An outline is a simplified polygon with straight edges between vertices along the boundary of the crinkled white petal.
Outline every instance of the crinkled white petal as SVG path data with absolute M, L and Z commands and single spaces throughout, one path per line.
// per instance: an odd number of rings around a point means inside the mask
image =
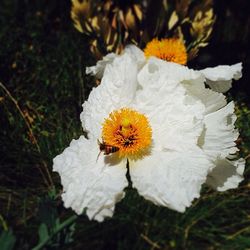
M 99 60 L 95 66 L 87 67 L 86 68 L 86 74 L 90 74 L 94 76 L 99 79 L 100 79 L 103 77 L 104 71 L 107 65 L 111 64 L 118 55 L 114 53 L 110 53 L 105 56 L 104 56 L 102 60 Z M 138 68 L 140 68 L 144 65 L 146 60 L 144 55 L 143 51 L 134 45 L 131 44 L 131 45 L 126 46 L 124 52 L 125 54 L 129 54 L 133 59 L 136 64 L 137 64 Z
M 222 65 L 215 67 L 211 68 L 207 68 L 200 71 L 205 77 L 206 78 L 206 82 L 210 87 L 212 90 L 223 93 L 229 90 L 232 86 L 232 81 L 233 79 L 238 80 L 242 75 L 242 63 L 238 63 L 230 66 L 226 65 Z
M 99 60 L 95 66 L 87 67 L 86 68 L 86 74 L 90 74 L 94 76 L 98 79 L 101 79 L 103 75 L 105 68 L 108 64 L 112 63 L 113 61 L 118 55 L 114 53 L 110 53 L 105 56 L 104 56 L 102 60 Z
M 214 91 L 205 87 L 204 83 L 194 82 L 185 82 L 184 86 L 186 87 L 189 92 L 189 94 L 201 100 L 205 106 L 204 129 L 200 136 L 198 141 L 198 145 L 203 149 L 210 159 L 214 160 L 220 157 L 225 157 L 229 154 L 234 154 L 238 150 L 236 146 L 235 141 L 238 136 L 238 131 L 234 128 L 234 124 L 236 120 L 236 116 L 234 113 L 234 106 L 233 102 L 227 104 L 225 96 L 222 94 Z
M 169 80 L 173 80 L 179 82 L 179 83 L 186 80 L 194 80 L 199 78 L 204 79 L 204 76 L 199 72 L 182 65 L 173 62 L 169 62 L 159 59 L 155 57 L 152 57 L 148 59 L 147 63 L 148 71 L 151 73 L 153 73 L 160 70 L 164 77 L 165 78 Z M 154 84 L 153 86 L 156 88 L 156 86 L 160 86 L 162 84 L 158 82 L 154 82 L 154 83 L 149 84 L 144 84 L 145 87 Z
M 144 52 L 134 45 L 131 44 L 131 45 L 126 46 L 125 49 L 125 53 L 129 53 L 134 59 L 134 60 L 137 64 L 138 65 L 138 69 L 142 68 L 142 66 L 146 63 L 146 59 L 144 55 Z
M 154 145 L 157 149 L 176 150 L 180 151 L 197 144 L 197 140 L 203 128 L 203 121 L 205 108 L 203 103 L 199 100 L 194 98 L 188 94 L 186 89 L 179 81 L 186 79 L 195 79 L 200 78 L 200 74 L 174 63 L 167 63 L 155 58 L 151 58 L 147 64 L 143 67 L 138 76 L 138 82 L 140 87 L 137 92 L 134 104 L 134 108 L 147 115 L 151 124 L 153 133 Z M 175 77 L 171 75 L 175 73 Z M 178 81 L 174 80 L 176 77 Z
M 220 109 L 226 105 L 227 103 L 225 96 L 221 93 L 216 92 L 210 89 L 205 87 L 204 81 L 199 78 L 200 79 L 194 80 L 187 80 L 182 83 L 185 88 L 187 89 L 189 95 L 196 99 L 200 100 L 205 106 L 205 114 L 208 114 L 216 111 Z
M 124 197 L 123 189 L 127 186 L 126 171 L 126 161 L 114 162 L 112 158 L 107 159 L 101 154 L 97 161 L 97 156 L 99 152 L 97 141 L 88 140 L 82 136 L 77 140 L 72 140 L 70 146 L 63 151 L 64 152 L 53 159 L 53 170 L 58 172 L 60 174 L 63 191 L 62 198 L 64 202 L 64 206 L 67 208 L 71 207 L 77 214 L 81 214 L 86 207 L 87 216 L 91 219 L 102 221 L 106 217 L 110 217 L 113 215 L 115 204 Z
M 92 90 L 87 101 L 84 102 L 83 107 L 83 111 L 80 116 L 82 123 L 83 129 L 87 132 L 90 137 L 100 138 L 102 124 L 111 112 L 117 109 L 130 106 L 134 98 L 137 86 L 137 72 L 138 74 L 137 64 L 134 60 L 130 53 L 124 53 L 123 55 L 116 57 L 112 63 L 106 66 L 104 75 L 100 85 Z
M 217 159 L 218 157 L 223 158 L 227 157 L 229 154 L 233 154 L 238 150 L 236 146 L 235 142 L 238 137 L 238 131 L 234 128 L 234 124 L 236 120 L 236 116 L 234 113 L 234 103 L 230 102 L 228 105 L 222 108 L 215 112 L 206 115 L 204 121 L 205 124 L 204 129 L 199 139 L 198 144 L 204 151 L 211 160 Z
M 206 183 L 213 188 L 219 191 L 226 191 L 226 190 L 238 187 L 239 183 L 243 180 L 243 174 L 245 166 L 245 159 L 241 158 L 237 160 L 222 159 L 218 159 L 216 162 L 216 166 L 208 176 L 207 178 L 207 182 Z
M 130 161 L 130 174 L 133 185 L 144 198 L 151 201 L 155 204 L 165 206 L 183 213 L 186 207 L 189 207 L 194 198 L 198 198 L 200 194 L 201 185 L 206 181 L 206 177 L 212 166 L 203 153 L 198 147 L 194 147 L 193 149 L 185 152 L 179 152 L 171 151 L 173 152 L 153 151 L 150 155 L 145 157 L 141 160 L 135 161 Z

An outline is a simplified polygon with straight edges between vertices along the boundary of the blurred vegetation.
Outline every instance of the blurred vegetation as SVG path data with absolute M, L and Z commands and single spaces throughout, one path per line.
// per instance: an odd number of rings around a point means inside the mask
M 208 41 L 210 37 L 215 19 L 213 8 L 213 0 L 205 0 L 201 1 L 195 0 L 155 0 L 147 1 L 131 0 L 127 1 L 111 0 L 98 0 L 94 1 L 84 0 L 72 0 L 71 17 L 75 27 L 78 31 L 84 34 L 89 38 L 90 50 L 97 59 L 110 52 L 120 53 L 126 45 L 132 42 L 136 45 L 143 47 L 150 41 L 155 38 L 177 38 L 181 40 L 185 43 L 188 53 L 188 59 L 190 60 L 197 56 L 199 49 L 208 45 Z
M 114 217 L 100 224 L 89 220 L 84 215 L 77 217 L 72 211 L 64 209 L 60 199 L 61 188 L 59 176 L 51 171 L 53 157 L 60 153 L 68 145 L 72 138 L 76 138 L 82 133 L 79 115 L 82 109 L 81 105 L 96 82 L 91 78 L 85 76 L 84 69 L 95 62 L 88 45 L 88 37 L 76 31 L 72 24 L 70 17 L 71 2 L 64 0 L 1 0 L 0 5 L 0 88 L 0 205 L 0 249 L 8 250 L 15 249 L 153 249 L 250 249 L 250 213 L 249 182 L 250 124 L 249 50 L 250 22 L 248 0 L 228 1 L 215 1 L 214 9 L 217 19 L 211 42 L 190 65 L 194 68 L 198 68 L 223 64 L 230 64 L 243 61 L 243 78 L 235 84 L 229 95 L 237 102 L 238 126 L 242 135 L 238 141 L 242 156 L 248 159 L 244 180 L 238 189 L 220 193 L 204 188 L 202 196 L 183 215 L 165 208 L 157 207 L 143 199 L 130 187 L 126 188 L 127 196 L 117 206 Z

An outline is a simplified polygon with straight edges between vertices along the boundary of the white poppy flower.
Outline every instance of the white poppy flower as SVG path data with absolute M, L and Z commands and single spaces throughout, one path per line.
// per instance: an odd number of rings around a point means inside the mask
M 110 55 L 94 67 L 88 68 L 88 73 L 98 74 L 101 78 L 101 84 L 92 90 L 87 101 L 83 105 L 83 111 L 81 117 L 83 129 L 88 133 L 88 139 L 83 136 L 71 142 L 70 146 L 54 159 L 53 169 L 60 174 L 63 187 L 62 197 L 65 207 L 71 207 L 76 213 L 81 214 L 86 208 L 86 213 L 89 218 L 101 221 L 106 217 L 111 217 L 114 212 L 115 204 L 124 197 L 124 189 L 128 184 L 126 177 L 127 165 L 129 161 L 129 171 L 133 186 L 146 199 L 151 201 L 155 204 L 164 206 L 183 213 L 186 207 L 189 207 L 194 199 L 199 197 L 202 184 L 206 183 L 219 191 L 237 187 L 242 178 L 245 163 L 243 159 L 236 160 L 234 155 L 238 150 L 235 144 L 239 132 L 233 127 L 236 119 L 233 102 L 227 103 L 224 95 L 207 88 L 205 83 L 212 87 L 217 85 L 219 81 L 230 82 L 233 78 L 237 79 L 241 72 L 241 65 L 225 66 L 197 71 L 172 62 L 167 62 L 154 57 L 146 59 L 142 51 L 134 46 L 129 46 L 122 55 Z

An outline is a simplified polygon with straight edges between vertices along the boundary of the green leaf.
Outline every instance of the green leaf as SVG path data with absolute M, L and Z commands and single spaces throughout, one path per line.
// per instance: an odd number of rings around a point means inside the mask
M 41 134 L 46 137 L 49 137 L 49 132 L 44 130 L 43 130 L 39 132 L 41 133 Z
M 39 237 L 39 242 L 41 242 L 48 238 L 49 235 L 48 230 L 48 229 L 45 223 L 42 223 L 39 227 L 38 231 Z
M 55 227 L 56 220 L 58 216 L 57 212 L 55 199 L 53 198 L 54 194 L 53 195 L 53 190 L 51 190 L 48 196 L 41 198 L 40 202 L 39 203 L 38 217 L 41 223 L 47 224 L 46 225 L 48 229 L 49 230 Z
M 13 233 L 12 230 L 7 230 L 9 231 L 2 231 L 1 235 L 0 236 L 0 244 L 1 250 L 10 250 L 14 249 L 15 241 L 16 243 L 16 238 Z

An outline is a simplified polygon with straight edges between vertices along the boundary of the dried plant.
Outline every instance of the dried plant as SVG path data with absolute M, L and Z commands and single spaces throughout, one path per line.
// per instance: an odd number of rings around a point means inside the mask
M 130 42 L 137 43 L 140 39 L 142 32 L 141 28 L 142 24 L 142 6 L 134 1 L 126 1 L 126 3 L 122 1 L 116 1 L 106 0 L 102 1 L 76 0 L 72 0 L 72 5 L 71 16 L 77 30 L 89 36 L 91 43 L 91 50 L 97 58 L 108 52 L 114 51 L 119 53 L 123 48 L 126 43 Z
M 99 0 L 95 1 L 85 0 L 72 0 L 72 4 L 71 17 L 77 30 L 86 35 L 90 38 L 90 45 L 92 53 L 98 58 L 109 52 L 121 52 L 126 44 L 133 43 L 143 48 L 146 43 L 156 37 L 160 38 L 167 37 L 177 37 L 184 41 L 188 51 L 188 59 L 190 60 L 196 56 L 200 48 L 205 47 L 208 43 L 212 31 L 215 18 L 213 10 L 213 0 L 204 0 L 200 1 L 194 0 L 158 0 L 140 1 L 132 0 L 128 1 L 108 0 Z

